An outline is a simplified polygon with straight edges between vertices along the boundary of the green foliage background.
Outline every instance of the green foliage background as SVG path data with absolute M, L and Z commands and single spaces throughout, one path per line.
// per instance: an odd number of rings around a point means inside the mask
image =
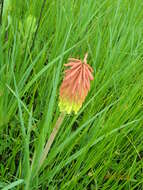
M 0 188 L 4 190 L 9 189 L 44 190 L 48 189 L 53 190 L 59 189 L 74 190 L 81 190 L 85 189 L 94 190 L 143 190 L 143 10 L 143 0 L 54 0 L 50 1 L 46 0 L 4 0 L 2 23 L 0 27 Z M 95 79 L 92 83 L 90 92 L 83 106 L 77 115 L 67 115 L 56 138 L 48 156 L 39 172 L 37 170 L 42 152 L 45 144 L 50 134 L 59 115 L 58 100 L 59 88 L 63 75 L 63 64 L 67 62 L 68 57 L 75 57 L 83 59 L 85 52 L 89 52 L 88 62 L 94 69 L 94 75 Z

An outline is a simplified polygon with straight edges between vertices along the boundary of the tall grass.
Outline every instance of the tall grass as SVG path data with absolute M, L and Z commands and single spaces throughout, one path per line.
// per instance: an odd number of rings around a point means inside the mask
M 55 0 L 51 1 L 19 0 L 5 0 L 2 8 L 3 12 L 0 29 L 0 188 L 5 189 L 23 189 L 30 190 L 63 189 L 70 190 L 74 189 L 109 190 L 139 190 L 143 189 L 143 76 L 143 10 L 143 4 L 142 0 L 135 1 L 123 0 Z M 38 169 L 41 157 L 45 145 L 60 114 L 58 104 L 59 86 L 63 76 L 63 64 L 67 62 L 68 57 L 72 57 L 83 58 L 87 51 L 89 55 L 88 62 L 94 69 L 94 80 L 92 83 L 90 92 L 83 106 L 77 115 L 72 114 L 65 117 L 64 121 L 47 157 L 39 171 Z

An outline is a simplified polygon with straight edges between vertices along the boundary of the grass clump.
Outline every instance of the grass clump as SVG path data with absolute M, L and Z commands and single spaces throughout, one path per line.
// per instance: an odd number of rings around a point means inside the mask
M 45 1 L 25 0 L 21 1 L 17 0 L 5 0 L 1 10 L 2 13 L 0 31 L 0 66 L 0 188 L 5 189 L 44 189 L 70 189 L 84 189 L 121 190 L 119 189 L 139 190 L 143 189 L 143 132 L 142 128 L 143 124 L 143 73 L 142 60 L 143 44 L 142 36 L 143 14 L 142 10 L 143 6 L 142 0 L 135 1 L 119 0 L 104 0 L 93 0 L 85 1 L 81 0 Z M 39 171 L 38 169 L 40 159 L 45 144 L 51 133 L 60 113 L 58 106 L 59 87 L 63 78 L 63 66 L 69 57 L 83 58 L 86 52 L 88 52 L 88 63 L 94 68 L 94 81 L 92 82 L 91 89 L 82 107 L 77 115 L 67 115 L 64 120 L 47 157 Z

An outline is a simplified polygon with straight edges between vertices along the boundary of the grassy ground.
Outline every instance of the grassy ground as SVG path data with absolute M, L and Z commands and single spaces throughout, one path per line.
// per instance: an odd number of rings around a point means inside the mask
M 0 27 L 0 188 L 4 190 L 8 189 L 43 190 L 49 189 L 54 190 L 142 190 L 143 188 L 143 10 L 143 4 L 142 0 L 57 0 L 50 1 L 38 0 L 5 0 L 3 11 L 2 23 Z M 39 171 L 37 171 L 41 154 L 44 146 L 60 113 L 58 106 L 59 84 L 60 86 L 63 76 L 63 64 L 67 62 L 68 57 L 72 56 L 83 59 L 85 52 L 89 52 L 88 62 L 94 69 L 94 80 L 91 86 L 91 90 L 83 106 L 77 115 L 72 114 L 66 116 L 47 158 Z

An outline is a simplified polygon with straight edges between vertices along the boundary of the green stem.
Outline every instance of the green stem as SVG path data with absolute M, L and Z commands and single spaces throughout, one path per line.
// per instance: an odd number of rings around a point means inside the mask
M 2 23 L 2 18 L 3 12 L 4 0 L 1 1 L 1 5 L 0 18 L 0 26 Z
M 61 113 L 55 125 L 55 127 L 54 127 L 52 132 L 46 144 L 42 155 L 41 158 L 39 166 L 39 169 L 41 167 L 49 152 L 53 142 L 57 134 L 64 119 L 65 115 L 65 113 Z
M 50 136 L 46 144 L 42 154 L 39 166 L 36 173 L 37 173 L 45 160 L 49 152 L 55 138 L 57 134 L 64 119 L 65 115 L 65 113 L 61 113 L 57 121 L 56 122 L 56 123 L 51 134 L 50 135 Z M 27 179 L 26 181 L 26 185 L 25 190 L 29 190 L 29 187 L 31 178 L 31 174 L 29 174 Z

